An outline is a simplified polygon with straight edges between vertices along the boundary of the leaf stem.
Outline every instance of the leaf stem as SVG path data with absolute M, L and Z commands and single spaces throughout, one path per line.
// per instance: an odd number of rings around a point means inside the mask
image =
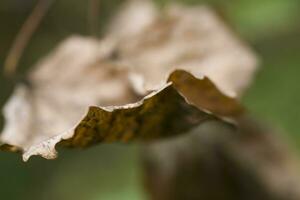
M 32 36 L 40 24 L 45 15 L 53 2 L 53 0 L 38 0 L 38 1 L 30 14 L 23 24 L 14 41 L 9 51 L 5 61 L 4 64 L 4 74 L 9 77 L 13 76 L 15 73 L 20 59 L 28 43 L 32 37 Z
M 98 33 L 98 21 L 100 8 L 99 10 L 100 2 L 100 0 L 89 0 L 88 11 L 88 16 L 87 14 L 88 20 L 88 25 L 90 33 L 92 36 L 97 37 Z

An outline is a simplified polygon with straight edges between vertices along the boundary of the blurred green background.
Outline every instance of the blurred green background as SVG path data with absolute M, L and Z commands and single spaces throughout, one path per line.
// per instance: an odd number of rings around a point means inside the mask
M 180 2 L 193 5 L 206 3 L 214 6 L 241 36 L 245 40 L 251 44 L 261 59 L 261 68 L 252 87 L 243 99 L 244 103 L 254 115 L 278 129 L 296 149 L 300 150 L 300 105 L 300 82 L 300 25 L 300 0 L 177 0 Z M 0 152 L 0 199 L 31 199 L 48 200 L 52 199 L 63 200 L 67 199 L 80 200 L 96 200 L 100 199 L 111 200 L 146 199 L 143 189 L 141 169 L 139 165 L 138 145 L 124 145 L 116 144 L 114 145 L 101 145 L 83 151 L 77 150 L 63 150 L 58 159 L 53 161 L 49 161 L 39 158 L 34 158 L 27 163 L 23 163 L 19 155 L 8 153 Z M 55 1 L 51 9 L 32 39 L 22 58 L 17 73 L 22 74 L 40 58 L 48 52 L 61 40 L 69 35 L 74 33 L 88 35 L 90 30 L 87 23 L 88 1 L 72 0 Z M 20 27 L 36 2 L 32 0 L 0 0 L 0 62 L 2 68 L 5 57 Z M 99 36 L 102 29 L 109 18 L 116 10 L 123 0 L 100 0 Z M 13 82 L 9 81 L 0 74 L 0 105 L 3 106 L 13 89 Z M 155 0 L 160 7 L 175 1 L 168 0 Z M 3 117 L 0 122 L 3 127 Z

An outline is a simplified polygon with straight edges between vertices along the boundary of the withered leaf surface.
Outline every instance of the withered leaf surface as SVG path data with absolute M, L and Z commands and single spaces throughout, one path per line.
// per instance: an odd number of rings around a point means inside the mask
M 64 42 L 51 54 L 40 62 L 29 75 L 27 84 L 22 83 L 17 86 L 12 96 L 4 108 L 4 114 L 7 122 L 1 135 L 1 142 L 15 146 L 25 151 L 33 145 L 65 132 L 75 126 L 86 113 L 89 105 L 100 105 L 104 106 L 125 104 L 137 100 L 131 91 L 127 78 L 127 74 L 126 70 L 118 68 L 115 64 L 105 61 L 106 52 L 108 51 L 106 42 L 99 42 L 95 39 L 76 37 L 71 37 Z
M 175 6 L 166 9 L 163 14 L 159 13 L 150 1 L 131 1 L 112 22 L 113 25 L 102 40 L 73 36 L 62 43 L 56 50 L 43 60 L 28 74 L 28 84 L 19 84 L 12 96 L 4 108 L 6 123 L 0 138 L 2 149 L 13 151 L 23 151 L 23 160 L 28 160 L 31 155 L 40 155 L 49 159 L 56 157 L 55 144 L 72 147 L 84 147 L 101 142 L 112 142 L 117 141 L 126 142 L 136 140 L 146 141 L 180 134 L 209 119 L 218 119 L 226 122 L 230 122 L 243 113 L 243 109 L 232 96 L 241 93 L 249 83 L 256 67 L 256 60 L 251 51 L 241 44 L 209 8 L 204 7 L 196 8 L 190 8 Z M 143 15 L 139 24 L 128 26 L 129 20 L 140 15 Z M 127 27 L 121 31 L 116 30 L 117 27 Z
M 230 30 L 219 16 L 210 8 L 206 6 L 197 6 L 189 7 L 173 4 L 168 5 L 162 12 L 157 12 L 153 11 L 153 6 L 149 1 L 141 6 L 133 1 L 123 10 L 122 15 L 118 15 L 112 22 L 112 26 L 107 36 L 113 35 L 115 39 L 118 38 L 118 42 L 115 51 L 118 60 L 132 67 L 131 78 L 135 84 L 135 88 L 139 93 L 143 94 L 149 90 L 160 88 L 164 83 L 164 79 L 175 69 L 183 69 L 187 70 L 196 76 L 202 74 L 207 76 L 227 95 L 239 97 L 249 84 L 257 67 L 257 61 L 256 57 L 250 49 Z M 143 24 L 135 28 L 132 22 L 141 17 Z M 138 9 L 131 9 L 135 4 Z M 143 10 L 144 15 L 140 14 Z

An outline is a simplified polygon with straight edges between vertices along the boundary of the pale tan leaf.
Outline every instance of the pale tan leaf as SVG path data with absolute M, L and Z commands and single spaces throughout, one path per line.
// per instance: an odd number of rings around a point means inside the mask
M 144 141 L 178 135 L 184 133 L 191 128 L 209 119 L 216 119 L 226 123 L 232 123 L 243 114 L 243 109 L 233 96 L 242 92 L 249 83 L 256 68 L 256 59 L 252 52 L 238 40 L 212 10 L 206 7 L 192 8 L 177 6 L 172 6 L 166 9 L 162 15 L 149 0 L 137 1 L 132 1 L 118 14 L 104 39 L 100 40 L 75 36 L 71 37 L 65 41 L 47 57 L 39 62 L 27 76 L 27 84 L 22 83 L 17 86 L 11 98 L 4 108 L 6 123 L 3 131 L 0 137 L 1 149 L 13 151 L 21 151 L 25 161 L 32 155 L 40 155 L 49 159 L 57 157 L 55 148 L 57 144 L 74 147 L 84 147 L 101 142 L 112 142 L 116 141 L 125 142 L 137 140 Z M 132 24 L 132 19 L 142 19 L 134 27 Z M 119 32 L 118 27 L 122 28 Z
M 105 59 L 107 44 L 92 39 L 77 37 L 71 37 L 64 42 L 50 55 L 41 61 L 34 70 L 30 73 L 27 84 L 19 84 L 8 102 L 4 108 L 4 114 L 7 122 L 1 135 L 1 142 L 17 146 L 26 149 L 35 144 L 66 131 L 75 126 L 85 114 L 89 105 L 121 105 L 137 99 L 131 91 L 127 78 L 127 72 L 110 63 L 106 62 Z
M 170 5 L 162 11 L 163 13 L 152 14 L 155 12 L 146 12 L 147 22 L 142 23 L 135 31 L 124 31 L 119 38 L 121 38 L 117 46 L 116 53 L 118 60 L 132 67 L 131 77 L 139 93 L 144 94 L 149 90 L 161 87 L 169 73 L 175 69 L 184 69 L 196 75 L 204 74 L 210 78 L 222 91 L 231 96 L 240 96 L 250 83 L 257 66 L 257 61 L 256 57 L 253 53 L 226 25 L 222 20 L 211 8 L 204 6 L 200 6 L 188 7 L 176 5 Z M 128 21 L 117 19 L 112 24 L 117 24 L 121 27 L 131 24 L 132 20 Z M 144 10 L 151 10 L 148 2 L 145 6 Z M 113 32 L 119 32 L 117 26 L 108 36 Z M 130 19 L 130 15 L 128 14 L 125 19 Z M 130 10 L 129 8 L 126 13 Z

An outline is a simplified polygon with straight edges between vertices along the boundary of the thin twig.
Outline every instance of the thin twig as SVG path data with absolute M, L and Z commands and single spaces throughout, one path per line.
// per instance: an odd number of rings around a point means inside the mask
M 88 26 L 90 30 L 89 30 L 91 35 L 97 37 L 98 31 L 98 22 L 100 6 L 100 0 L 89 0 L 88 13 Z
M 53 0 L 38 0 L 37 4 L 35 6 L 29 16 L 24 23 L 21 28 L 17 35 L 9 52 L 6 58 L 4 65 L 4 73 L 5 75 L 10 77 L 10 76 L 14 75 L 20 59 L 23 53 L 23 52 L 31 38 L 34 33 L 38 27 L 53 2 Z

